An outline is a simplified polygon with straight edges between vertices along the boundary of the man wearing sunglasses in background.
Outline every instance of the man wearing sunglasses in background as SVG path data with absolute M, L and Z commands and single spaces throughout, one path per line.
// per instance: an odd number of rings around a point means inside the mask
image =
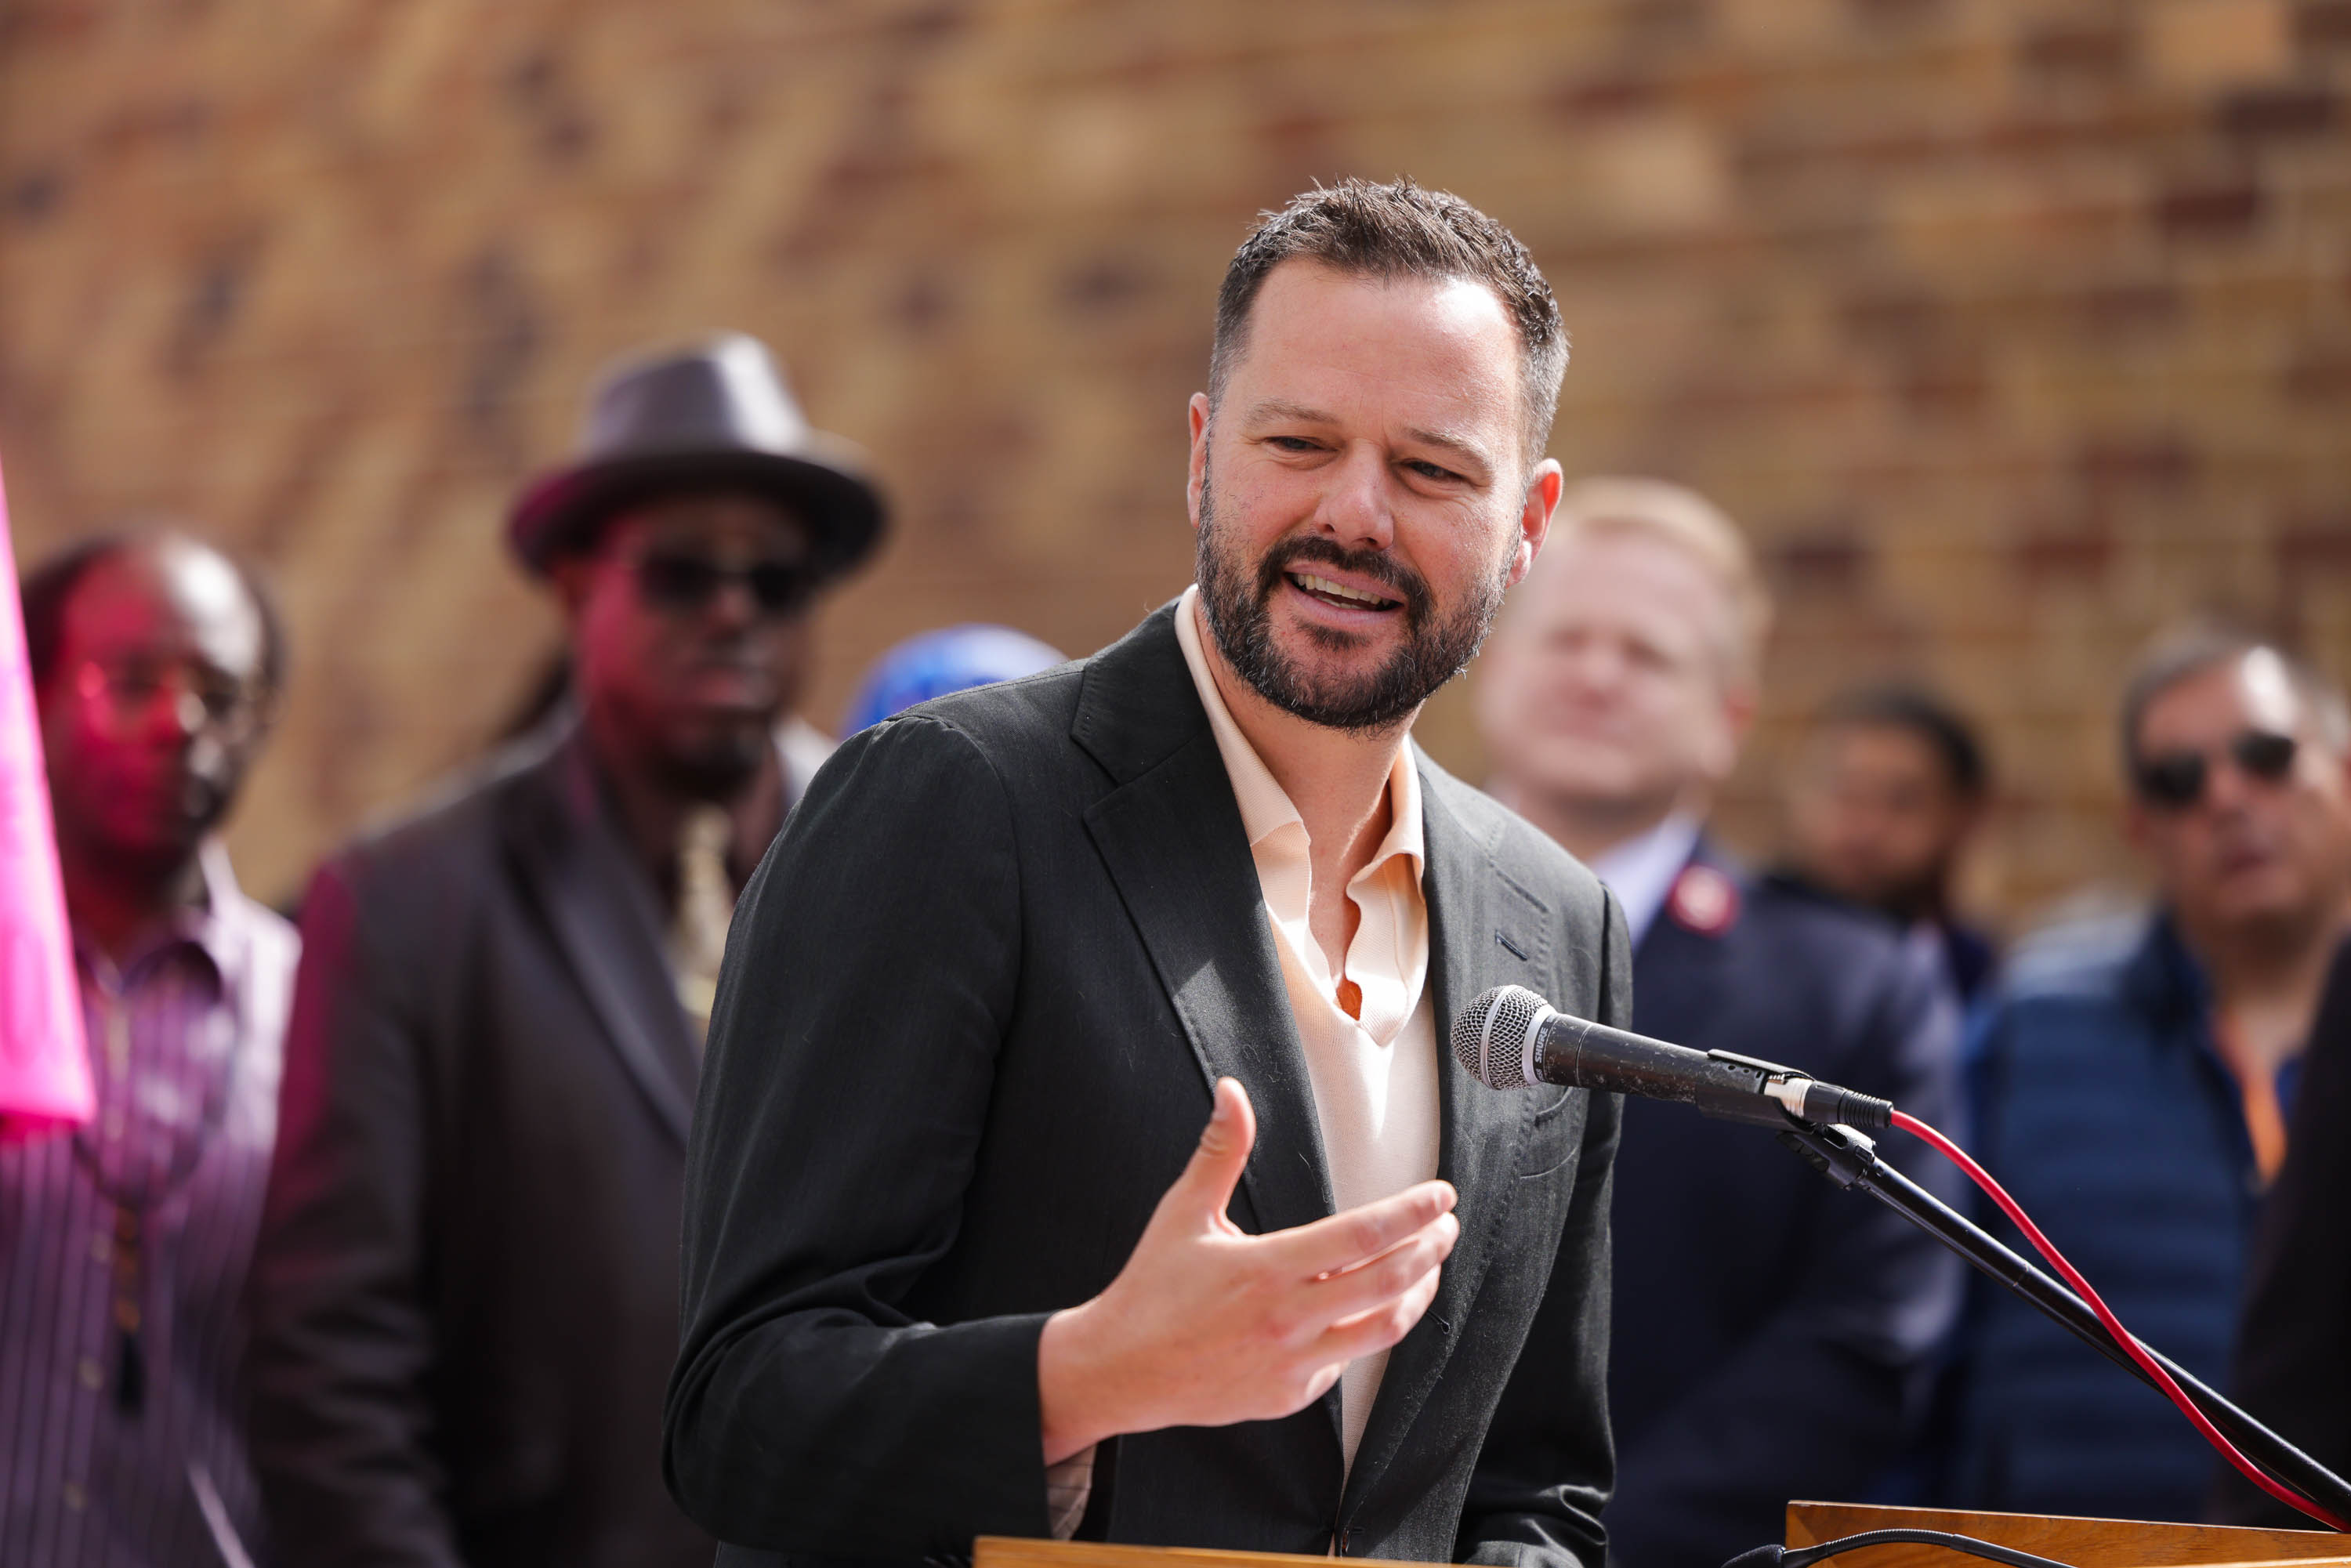
M 2281 1164 L 2297 1065 L 2351 899 L 2351 722 L 2341 692 L 2271 644 L 2202 627 L 2164 641 L 2143 659 L 2126 686 L 2120 718 L 2129 835 L 2152 869 L 2158 903 L 2152 916 L 2056 928 L 2019 949 L 1980 1040 L 1977 1152 L 2135 1332 L 2214 1385 L 2224 1381 L 2253 1224 L 2265 1186 Z M 2156 1520 L 2197 1519 L 2214 1461 L 2200 1437 L 2157 1396 L 2019 1301 L 1981 1289 L 1961 1340 L 1957 1446 L 1947 1501 L 1992 1510 Z
M 252 1287 L 256 1458 L 281 1560 L 295 1563 L 707 1565 L 714 1547 L 672 1504 L 659 1474 L 662 1399 L 678 1339 L 676 1277 L 685 1137 L 714 984 L 735 897 L 827 748 L 789 717 L 808 657 L 810 601 L 878 542 L 883 507 L 846 447 L 808 428 L 759 343 L 733 335 L 620 366 L 598 388 L 576 460 L 528 486 L 512 512 L 509 539 L 526 569 L 555 588 L 566 622 L 572 693 L 542 727 L 445 803 L 351 848 L 323 868 L 308 894 L 277 1162 Z

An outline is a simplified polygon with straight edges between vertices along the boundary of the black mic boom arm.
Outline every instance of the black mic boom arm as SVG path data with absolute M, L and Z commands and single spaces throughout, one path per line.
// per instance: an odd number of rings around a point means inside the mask
M 1881 1159 L 1870 1139 L 1845 1127 L 1782 1124 L 1782 1141 L 1835 1185 L 1869 1193 L 2143 1383 L 2155 1381 L 2113 1338 L 2090 1307 L 2074 1291 Z M 2338 1515 L 2351 1517 L 2351 1485 L 2165 1355 L 2141 1341 L 2142 1345 L 2216 1426 L 2246 1455 L 2278 1479 Z

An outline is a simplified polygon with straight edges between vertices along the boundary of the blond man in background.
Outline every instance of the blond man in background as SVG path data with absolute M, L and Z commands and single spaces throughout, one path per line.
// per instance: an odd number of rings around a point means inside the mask
M 1567 488 L 1548 549 L 1498 622 L 1478 673 L 1478 713 L 1499 797 L 1595 869 L 1624 905 L 1635 946 L 1634 1029 L 1702 1050 L 1723 1049 L 1802 1066 L 1937 1121 L 1951 1107 L 1955 1019 L 1945 987 L 1891 923 L 1740 866 L 1704 831 L 1715 793 L 1731 773 L 1756 709 L 1771 605 L 1747 543 L 1727 516 L 1694 492 L 1656 480 L 1600 477 Z M 1610 1395 L 1619 1459 L 1619 1489 L 1607 1514 L 1613 1560 L 1634 1568 L 1708 1568 L 1777 1535 L 1790 1498 L 1860 1495 L 1910 1432 L 1933 1347 L 1959 1301 L 1957 1263 L 1889 1212 L 1834 1190 L 1760 1130 L 1706 1123 L 1681 1106 L 1626 1103 L 1614 1221 L 1618 1242 Z

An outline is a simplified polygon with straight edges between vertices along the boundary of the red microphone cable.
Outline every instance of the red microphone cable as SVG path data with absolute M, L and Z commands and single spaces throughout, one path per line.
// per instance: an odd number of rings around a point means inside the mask
M 1970 1155 L 1939 1131 L 1898 1109 L 1892 1113 L 1892 1124 L 1928 1144 L 1958 1166 L 1991 1198 L 2089 1307 L 2117 1343 L 2204 1437 L 2239 1471 L 2270 1495 L 2339 1531 L 2351 1533 L 2351 1524 L 2268 1476 L 2232 1444 L 2110 1310 L 2088 1282 L 2060 1252 L 2012 1197 Z

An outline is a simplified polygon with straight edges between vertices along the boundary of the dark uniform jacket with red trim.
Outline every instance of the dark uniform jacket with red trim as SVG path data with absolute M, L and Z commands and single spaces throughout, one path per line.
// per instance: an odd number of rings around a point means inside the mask
M 1924 1400 L 1930 1356 L 1960 1301 L 1960 1266 L 1930 1239 L 1865 1196 L 1836 1190 L 1761 1128 L 1708 1121 L 1683 1105 L 1628 1100 L 1618 1161 L 1612 1413 L 1619 1444 L 1619 1490 L 1606 1515 L 1613 1559 L 1631 1568 L 1714 1568 L 1738 1552 L 1782 1538 L 1783 1506 L 1793 1498 L 1853 1499 L 1865 1492 L 1907 1437 Z M 1929 956 L 1907 946 L 1894 925 L 1778 878 L 1753 878 L 1704 841 L 1635 950 L 1635 1030 L 1702 1051 L 1720 1049 L 1799 1067 L 1945 1125 L 1956 1103 L 1956 1010 Z M 1912 1140 L 1893 1133 L 1881 1139 L 1889 1159 L 1949 1200 L 1955 1181 Z

